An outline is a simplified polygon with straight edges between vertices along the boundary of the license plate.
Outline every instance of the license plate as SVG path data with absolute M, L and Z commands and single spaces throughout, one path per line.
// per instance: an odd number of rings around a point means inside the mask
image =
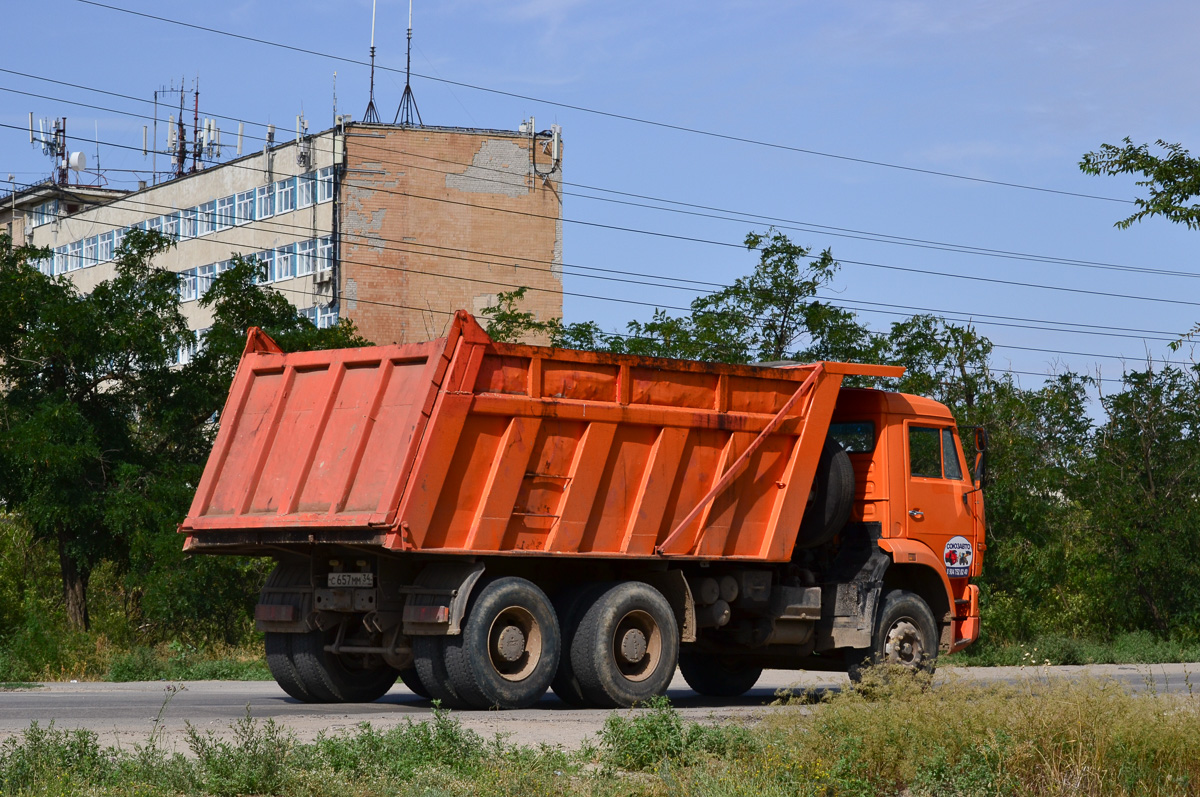
M 327 586 L 331 588 L 340 587 L 369 588 L 374 586 L 374 577 L 373 573 L 350 572 L 339 572 L 335 573 L 329 573 Z

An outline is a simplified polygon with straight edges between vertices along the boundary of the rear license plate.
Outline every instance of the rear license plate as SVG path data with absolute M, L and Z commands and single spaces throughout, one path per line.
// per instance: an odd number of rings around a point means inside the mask
M 327 586 L 331 588 L 339 587 L 370 588 L 374 586 L 374 577 L 373 573 L 350 572 L 338 572 L 334 573 L 329 573 Z

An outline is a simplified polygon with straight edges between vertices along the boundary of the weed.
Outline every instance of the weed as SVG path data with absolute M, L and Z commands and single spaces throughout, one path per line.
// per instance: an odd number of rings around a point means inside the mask
M 622 769 L 651 771 L 663 764 L 689 763 L 705 755 L 721 757 L 738 753 L 751 754 L 757 746 L 753 735 L 740 725 L 709 725 L 684 721 L 666 697 L 660 696 L 649 700 L 643 709 L 632 711 L 626 715 L 614 713 L 608 716 L 600 736 L 601 760 L 608 766 Z

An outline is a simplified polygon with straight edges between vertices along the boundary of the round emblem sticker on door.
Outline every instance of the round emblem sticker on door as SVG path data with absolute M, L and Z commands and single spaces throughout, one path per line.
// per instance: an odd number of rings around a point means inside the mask
M 946 543 L 943 557 L 948 577 L 968 577 L 973 554 L 973 548 L 971 542 L 962 536 L 955 536 Z

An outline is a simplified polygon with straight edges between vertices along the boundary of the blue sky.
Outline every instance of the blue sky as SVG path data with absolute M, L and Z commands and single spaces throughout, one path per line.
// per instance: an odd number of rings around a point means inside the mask
M 1020 2 L 819 2 L 635 3 L 580 0 L 416 3 L 413 72 L 559 102 L 809 150 L 1124 200 L 1137 195 L 1132 179 L 1087 177 L 1076 168 L 1081 155 L 1105 142 L 1164 139 L 1200 149 L 1196 46 L 1200 5 L 1186 3 Z M 996 343 L 995 365 L 1020 371 L 1023 385 L 1065 367 L 1116 378 L 1125 361 L 1139 367 L 1148 355 L 1187 361 L 1191 352 L 1170 353 L 1163 341 L 990 325 L 985 315 L 1136 329 L 1178 334 L 1200 319 L 1200 273 L 1194 255 L 1200 235 L 1156 219 L 1119 232 L 1112 223 L 1132 211 L 1129 204 L 996 186 L 718 139 L 420 79 L 413 83 L 425 123 L 515 129 L 522 119 L 535 114 L 539 129 L 561 123 L 565 141 L 565 263 L 724 283 L 753 269 L 754 255 L 733 247 L 587 226 L 579 221 L 734 244 L 767 220 L 702 218 L 586 199 L 589 186 L 870 233 L 1102 263 L 1188 272 L 1182 277 L 996 258 L 838 237 L 815 230 L 785 230 L 793 239 L 847 261 L 838 275 L 829 298 L 880 311 L 905 312 L 900 306 L 933 308 L 971 319 Z M 360 119 L 368 97 L 366 67 L 186 29 L 70 0 L 46 0 L 7 7 L 3 68 L 150 99 L 155 87 L 200 77 L 202 112 L 291 127 L 302 107 L 314 130 L 330 126 L 334 69 L 340 110 Z M 191 5 L 111 0 L 111 4 L 358 60 L 365 59 L 370 33 L 371 2 L 250 1 Z M 0 72 L 0 123 L 24 127 L 28 117 L 68 116 L 70 133 L 141 148 L 141 119 L 66 104 L 71 99 L 145 114 L 141 104 Z M 652 309 L 611 299 L 683 306 L 696 294 L 683 290 L 591 280 L 567 271 L 566 292 L 607 298 L 565 297 L 566 320 L 594 319 L 610 330 Z M 20 130 L 0 128 L 0 174 L 31 182 L 46 175 L 47 161 Z M 380 67 L 403 68 L 407 2 L 379 1 L 376 37 Z M 403 76 L 381 69 L 375 90 L 382 117 L 390 122 L 403 89 Z M 105 168 L 150 169 L 140 152 L 101 146 Z M 1147 297 L 1160 301 L 1124 299 L 967 280 L 967 276 Z M 862 311 L 870 326 L 883 330 L 900 315 Z M 886 269 L 879 266 L 942 272 L 958 277 Z M 58 99 L 39 99 L 12 93 L 13 88 Z M 112 185 L 135 176 L 113 172 Z M 222 124 L 227 145 L 235 130 Z

